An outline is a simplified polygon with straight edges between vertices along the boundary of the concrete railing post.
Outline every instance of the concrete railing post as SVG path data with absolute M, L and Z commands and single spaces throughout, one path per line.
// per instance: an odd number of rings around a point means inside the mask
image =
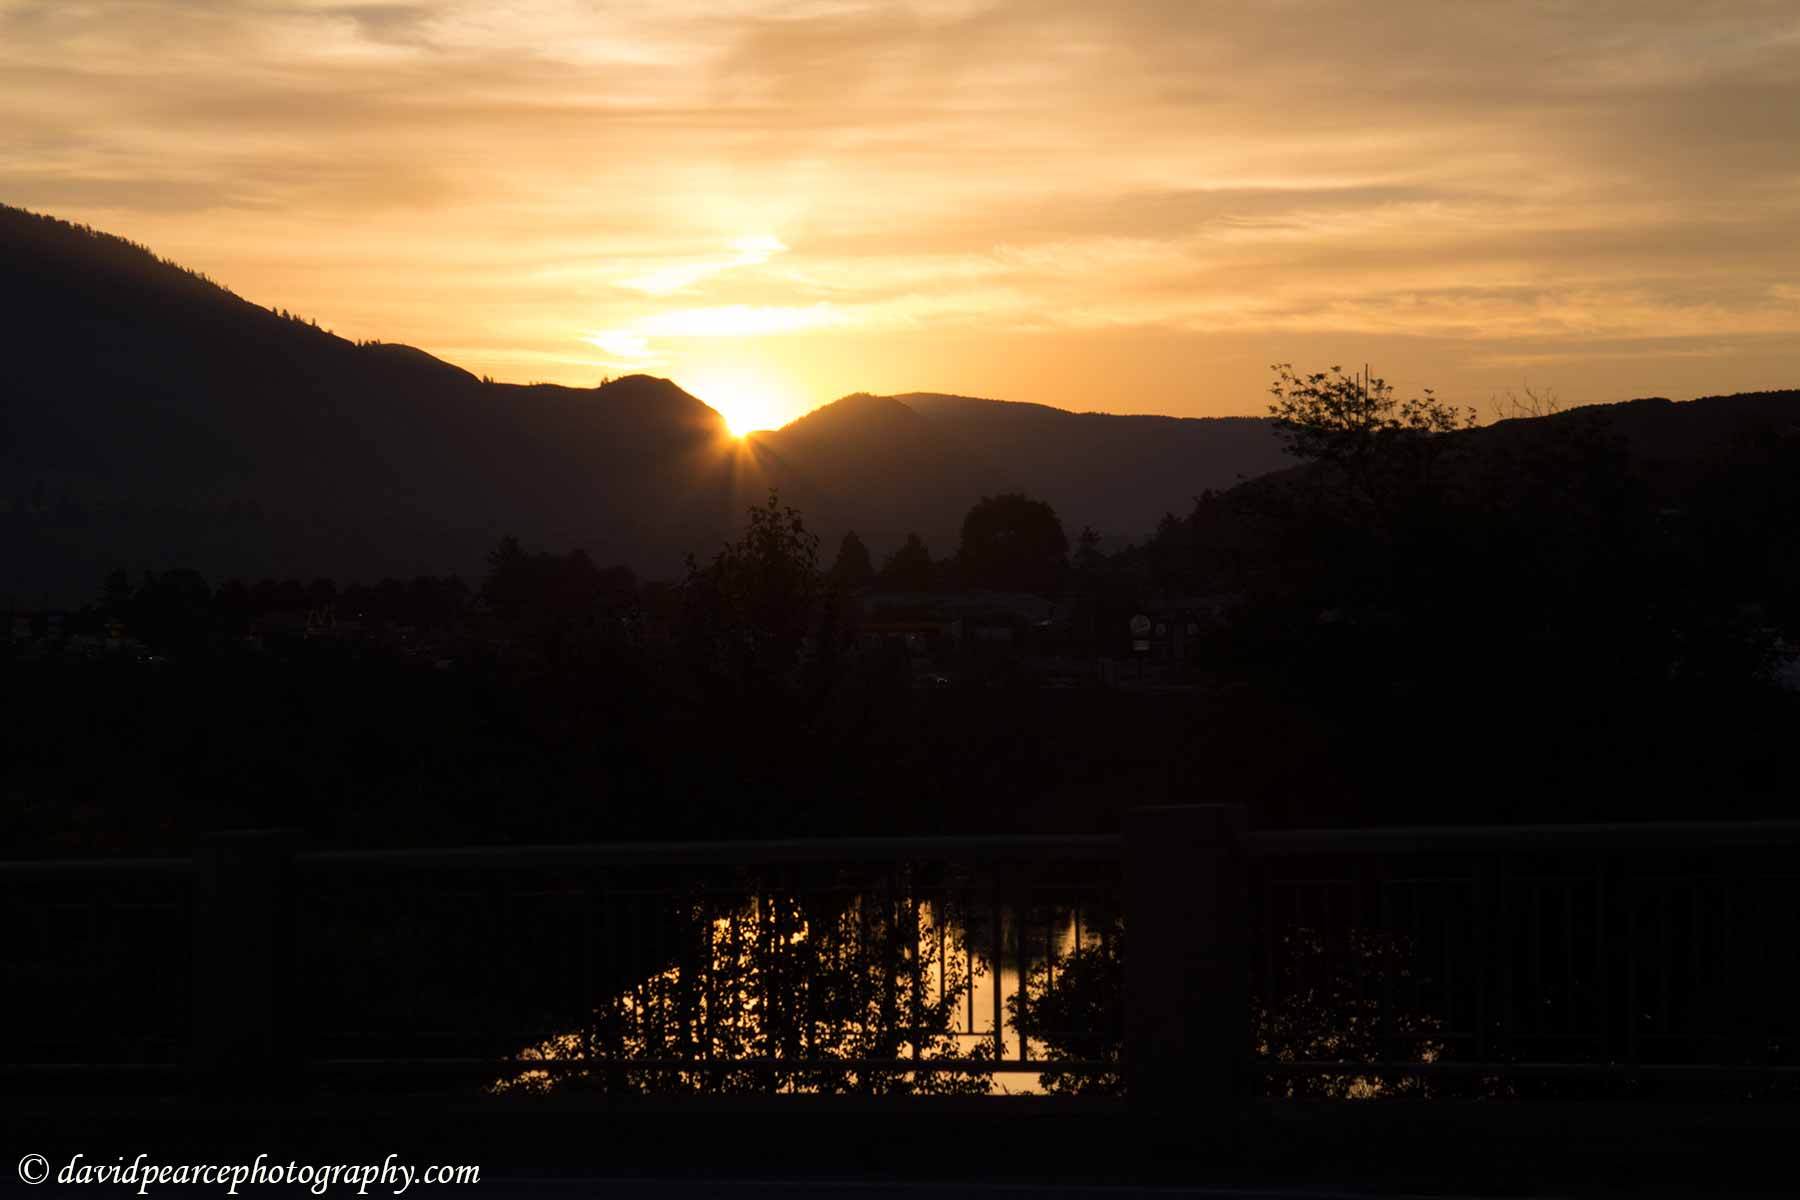
M 1245 813 L 1242 805 L 1155 806 L 1131 811 L 1126 816 L 1126 868 L 1125 1059 L 1128 1102 L 1134 1110 L 1171 1118 L 1185 1112 L 1228 1109 L 1239 1100 L 1249 1044 L 1247 886 L 1243 843 Z
M 296 961 L 294 854 L 301 840 L 295 830 L 270 830 L 204 834 L 197 851 L 192 988 L 194 1066 L 201 1086 L 229 1094 L 278 1091 L 290 1083 L 298 1059 L 292 1020 Z

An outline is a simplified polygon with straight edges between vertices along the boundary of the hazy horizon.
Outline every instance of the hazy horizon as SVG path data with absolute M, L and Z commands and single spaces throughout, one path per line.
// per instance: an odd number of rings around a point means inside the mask
M 1800 142 L 1800 12 L 1785 4 L 1381 7 L 1298 0 L 1269 8 L 966 2 L 618 5 L 528 0 L 501 9 L 457 0 L 361 5 L 312 0 L 58 4 L 0 0 L 0 86 L 14 129 L 0 161 L 0 199 L 135 239 L 261 304 L 300 312 L 346 337 L 404 342 L 494 379 L 587 386 L 632 372 L 671 378 L 745 428 L 773 428 L 848 393 L 945 392 L 1095 411 L 1205 416 L 1262 414 L 1270 362 L 1360 367 L 1480 410 L 1505 391 L 1549 387 L 1568 405 L 1781 388 L 1800 380 L 1800 209 L 1791 148 Z

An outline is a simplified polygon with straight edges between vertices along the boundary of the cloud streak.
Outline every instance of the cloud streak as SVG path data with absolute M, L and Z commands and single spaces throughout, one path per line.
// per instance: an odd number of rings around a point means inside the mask
M 1652 0 L 1555 5 L 1300 0 L 1201 6 L 1178 0 L 859 3 L 849 0 L 636 4 L 558 0 L 352 4 L 307 0 L 0 0 L 0 198 L 118 230 L 266 302 L 307 312 L 344 333 L 412 341 L 492 374 L 591 383 L 597 365 L 724 371 L 726 355 L 790 381 L 795 410 L 852 390 L 947 386 L 1069 405 L 1191 412 L 1255 412 L 1265 363 L 1353 356 L 1357 340 L 1404 339 L 1444 391 L 1486 394 L 1521 362 L 1556 363 L 1564 395 L 1595 400 L 1657 390 L 1705 357 L 1720 390 L 1800 380 L 1800 298 L 1800 15 L 1787 0 L 1703 6 Z M 1058 373 L 994 348 L 1017 337 L 1067 365 Z M 1092 392 L 1109 367 L 1136 390 L 1128 401 Z M 1185 357 L 1209 365 L 1203 387 L 1171 368 Z
M 660 297 L 686 291 L 698 282 L 721 273 L 743 267 L 759 265 L 789 249 L 777 237 L 765 234 L 741 238 L 732 243 L 733 255 L 725 258 L 705 258 L 668 264 L 641 276 L 619 281 L 619 286 Z

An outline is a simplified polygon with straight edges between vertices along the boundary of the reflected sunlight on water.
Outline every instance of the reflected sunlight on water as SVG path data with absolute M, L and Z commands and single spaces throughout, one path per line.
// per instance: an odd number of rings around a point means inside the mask
M 662 965 L 592 1008 L 590 1022 L 529 1043 L 515 1056 L 527 1065 L 492 1081 L 492 1093 L 591 1087 L 623 1093 L 1118 1094 L 1122 1028 L 1122 926 L 1074 902 L 1013 907 L 847 891 L 676 902 L 672 916 L 679 933 L 657 952 Z M 1422 1013 L 1381 1012 L 1382 990 L 1421 984 L 1410 943 L 1392 935 L 1357 929 L 1336 949 L 1318 929 L 1301 926 L 1281 938 L 1275 991 L 1250 1000 L 1251 1053 L 1264 1062 L 1342 1064 L 1342 1068 L 1268 1079 L 1272 1094 L 1358 1100 L 1431 1094 L 1438 1084 L 1416 1076 L 1385 1077 L 1358 1067 L 1389 1057 L 1433 1064 L 1445 1054 L 1444 1022 Z M 1086 1062 L 1089 1068 L 1057 1069 L 1061 1062 Z
M 1025 975 L 1042 989 L 1076 948 L 1106 945 L 1104 928 L 1074 905 L 1044 906 L 1032 920 L 1008 909 L 859 895 L 824 904 L 816 897 L 752 897 L 727 913 L 693 911 L 692 933 L 671 963 L 596 1007 L 590 1027 L 565 1031 L 524 1048 L 517 1057 L 557 1065 L 512 1072 L 489 1085 L 492 1092 L 593 1086 L 630 1091 L 934 1092 L 1036 1093 L 1049 1048 L 1032 1038 L 1025 1047 L 1029 1070 L 996 1072 L 996 1063 L 1017 1064 L 1020 1048 L 1013 1010 Z

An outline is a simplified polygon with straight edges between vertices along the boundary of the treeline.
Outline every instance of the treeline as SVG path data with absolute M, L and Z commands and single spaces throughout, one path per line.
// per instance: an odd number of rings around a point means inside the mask
M 1673 472 L 1631 449 L 1612 410 L 1458 430 L 1430 409 L 1410 415 L 1379 386 L 1316 376 L 1286 383 L 1302 467 L 1199 499 L 1139 544 L 1108 554 L 1090 529 L 1070 543 L 1050 506 L 1023 496 L 990 497 L 971 510 L 956 550 L 939 560 L 914 538 L 878 566 L 853 534 L 826 560 L 804 517 L 774 498 L 752 510 L 739 537 L 670 582 L 645 581 L 574 551 L 500 543 L 479 582 L 426 578 L 358 586 L 321 581 L 208 584 L 189 572 L 114 579 L 94 611 L 117 615 L 135 635 L 191 646 L 171 670 L 22 670 L 4 696 L 5 830 L 20 846 L 183 845 L 205 827 L 291 823 L 340 844 L 1108 829 L 1138 803 L 1241 800 L 1261 825 L 1593 820 L 1787 815 L 1787 748 L 1800 697 L 1778 685 L 1800 635 L 1800 438 L 1778 427 L 1749 433 Z M 985 673 L 944 689 L 913 688 L 904 649 L 855 638 L 854 598 L 864 592 L 973 589 L 1061 596 L 1065 651 L 1131 654 L 1126 620 L 1168 593 L 1207 598 L 1215 617 L 1197 628 L 1181 691 L 1031 687 L 1028 674 Z M 294 611 L 324 612 L 355 633 L 291 640 L 279 670 L 264 657 L 212 652 L 209 636 Z M 394 653 L 369 631 L 401 629 L 430 653 Z
M 1185 518 L 1170 518 L 1135 556 L 1157 580 L 1230 592 L 1236 601 L 1205 652 L 1215 674 L 1238 698 L 1223 749 L 1240 744 L 1264 766 L 1253 793 L 1288 820 L 1624 819 L 1788 812 L 1780 748 L 1800 697 L 1780 685 L 1800 644 L 1800 437 L 1790 423 L 1750 422 L 1713 449 L 1654 456 L 1632 442 L 1633 429 L 1659 430 L 1667 401 L 1556 413 L 1474 429 L 1426 396 L 1409 411 L 1380 380 L 1282 374 L 1275 413 L 1309 466 L 1201 497 Z
M 95 272 L 99 271 L 158 286 L 167 286 L 171 280 L 179 280 L 182 290 L 197 295 L 216 292 L 241 300 L 235 293 L 206 274 L 158 255 L 147 245 L 79 223 L 0 205 L 0 221 L 22 226 L 38 223 L 82 235 L 78 243 L 83 249 L 84 261 L 67 264 L 71 271 Z M 307 318 L 285 308 L 268 307 L 267 312 L 286 321 L 315 330 L 320 328 L 316 318 Z
M 1086 530 L 1083 554 L 1072 567 L 1062 526 L 1052 507 L 1039 500 L 1014 493 L 983 498 L 968 514 L 959 546 L 940 561 L 915 533 L 875 567 L 859 535 L 847 531 L 827 567 L 801 514 L 784 508 L 776 496 L 752 512 L 743 539 L 703 565 L 693 560 L 684 579 L 675 582 L 641 581 L 626 565 L 598 565 L 583 551 L 528 550 L 516 537 L 505 537 L 487 556 L 487 572 L 473 587 L 456 575 L 342 583 L 328 578 L 209 581 L 191 569 L 109 574 L 98 602 L 75 615 L 75 628 L 89 630 L 118 621 L 138 640 L 177 653 L 196 654 L 266 628 L 269 618 L 310 619 L 322 627 L 372 632 L 398 628 L 460 636 L 554 659 L 606 631 L 695 643 L 679 627 L 684 619 L 715 630 L 734 619 L 694 599 L 752 560 L 764 574 L 808 579 L 807 586 L 761 603 L 753 619 L 765 626 L 817 619 L 808 607 L 827 593 L 841 602 L 865 591 L 940 593 L 981 590 L 1058 596 L 1077 583 L 1096 535 Z
M 237 298 L 234 293 L 205 274 L 156 255 L 148 246 L 89 226 L 0 204 L 0 222 L 21 228 L 46 226 L 82 234 L 79 244 L 83 247 L 83 261 L 66 264 L 70 272 L 105 273 L 164 286 L 172 278 L 180 279 L 185 289 L 194 292 L 218 292 Z
M 742 535 L 672 584 L 645 583 L 581 554 L 532 550 L 508 539 L 495 549 L 477 586 L 441 580 L 356 588 L 320 581 L 210 587 L 186 571 L 122 580 L 97 610 L 115 608 L 146 630 L 189 630 L 188 651 L 153 669 L 106 656 L 86 666 L 16 664 L 21 685 L 0 696 L 0 745 L 13 769 L 0 818 L 15 845 L 48 853 L 154 846 L 183 849 L 205 828 L 283 825 L 305 829 L 320 843 L 357 845 L 1047 829 L 1107 827 L 1125 805 L 1168 796 L 1162 753 L 1175 731 L 1138 741 L 1169 714 L 1116 698 L 976 689 L 924 692 L 912 687 L 902 651 L 857 646 L 847 611 L 848 587 L 832 578 L 802 517 L 773 498 L 752 511 Z M 293 602 L 410 623 L 431 652 L 413 656 L 359 635 L 270 638 L 260 654 L 192 633 L 205 623 L 286 612 Z M 424 633 L 435 613 L 458 612 L 432 642 Z
M 135 579 L 123 570 L 108 576 L 100 601 L 85 614 L 90 620 L 117 621 L 136 639 L 166 649 L 191 652 L 205 648 L 215 635 L 238 636 L 253 634 L 262 620 L 274 616 L 355 620 L 373 628 L 396 626 L 429 630 L 449 627 L 467 613 L 472 596 L 467 585 L 457 576 L 384 579 L 372 585 L 351 582 L 341 587 L 332 579 L 265 579 L 251 583 L 231 578 L 213 588 L 200 573 L 185 568 L 144 573 Z

